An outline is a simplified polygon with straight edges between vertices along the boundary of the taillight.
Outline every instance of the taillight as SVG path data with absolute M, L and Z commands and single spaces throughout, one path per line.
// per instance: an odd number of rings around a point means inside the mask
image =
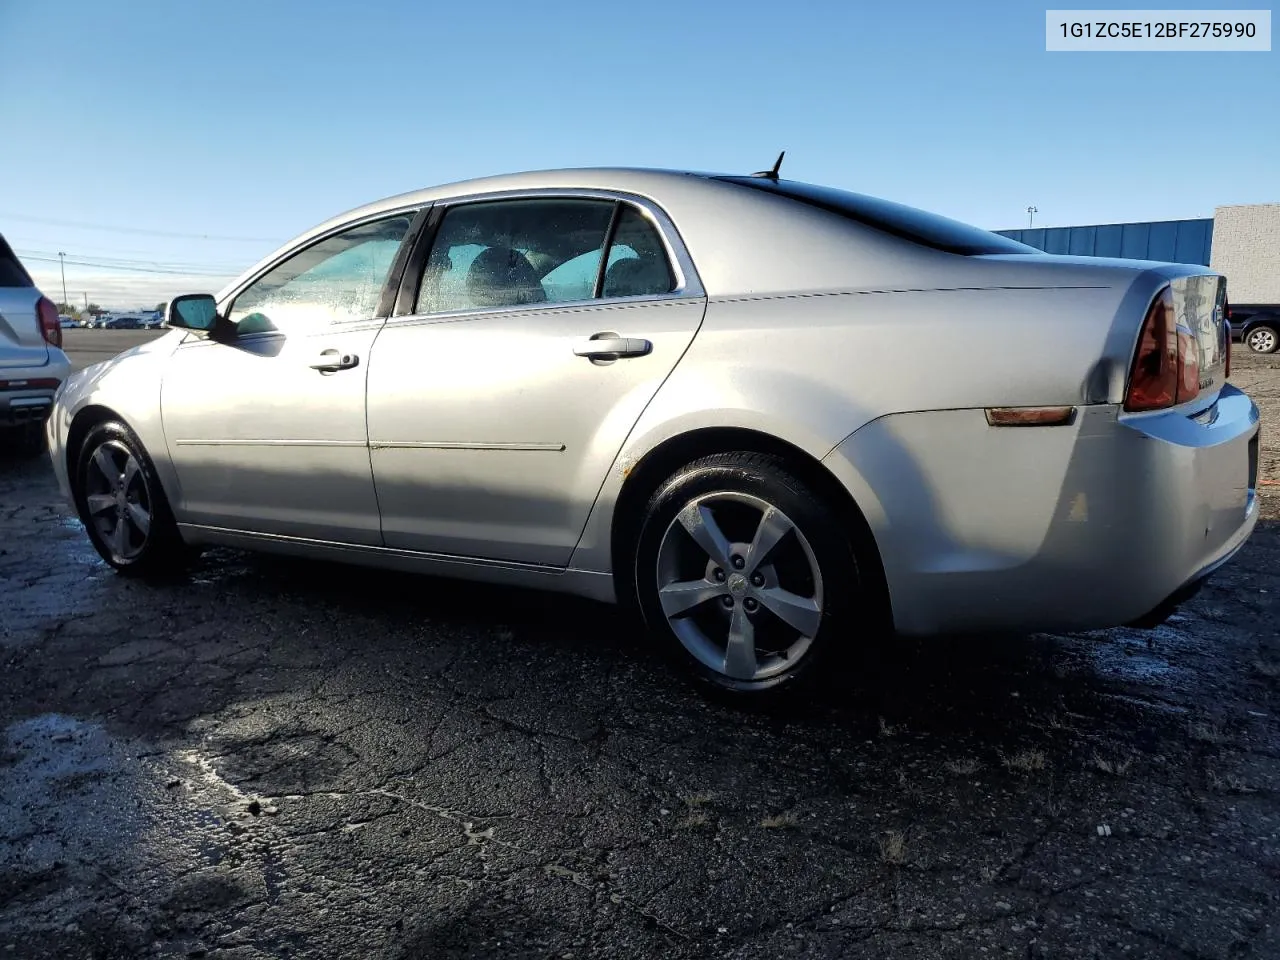
M 1178 328 L 1171 287 L 1165 287 L 1152 303 L 1144 321 L 1132 367 L 1124 409 L 1135 412 L 1167 408 L 1194 398 L 1199 392 L 1199 345 L 1192 334 Z
M 63 338 L 57 309 L 54 303 L 46 297 L 41 296 L 37 303 L 37 313 L 42 334 L 45 340 L 53 346 L 61 348 Z

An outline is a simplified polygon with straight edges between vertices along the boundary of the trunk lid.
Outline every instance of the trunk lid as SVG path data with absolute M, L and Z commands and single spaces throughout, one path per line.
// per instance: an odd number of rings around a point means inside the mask
M 1199 401 L 1211 401 L 1225 383 L 1229 334 L 1225 315 L 1227 294 L 1225 277 L 1216 273 L 1182 275 L 1171 282 L 1176 321 L 1179 326 L 1186 329 L 1197 343 L 1199 352 Z
M 42 366 L 48 362 L 48 345 L 41 331 L 37 308 L 41 293 L 4 238 L 0 235 L 0 369 L 35 366 Z

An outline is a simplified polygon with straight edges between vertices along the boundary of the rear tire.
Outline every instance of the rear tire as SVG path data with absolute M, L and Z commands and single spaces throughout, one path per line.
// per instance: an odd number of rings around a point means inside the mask
M 649 501 L 638 537 L 633 573 L 636 598 L 645 622 L 679 664 L 707 690 L 729 695 L 739 702 L 763 702 L 810 689 L 849 666 L 861 627 L 870 635 L 876 622 L 860 575 L 856 550 L 837 514 L 775 456 L 750 451 L 709 455 L 687 465 L 665 481 Z
M 126 425 L 118 421 L 107 421 L 91 427 L 76 455 L 71 485 L 77 510 L 94 547 L 107 563 L 123 574 L 134 576 L 152 576 L 175 573 L 185 567 L 192 554 L 184 544 L 152 462 L 140 440 Z
M 1280 348 L 1280 329 L 1269 323 L 1259 323 L 1250 327 L 1243 336 L 1246 344 L 1252 352 L 1263 354 L 1271 354 Z

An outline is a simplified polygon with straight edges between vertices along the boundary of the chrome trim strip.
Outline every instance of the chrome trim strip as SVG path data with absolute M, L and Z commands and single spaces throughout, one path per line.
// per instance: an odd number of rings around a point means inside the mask
M 547 313 L 557 313 L 567 315 L 628 308 L 656 308 L 693 302 L 702 298 L 681 294 L 662 294 L 580 300 L 545 303 L 512 305 L 426 314 L 416 313 L 389 318 L 386 322 L 387 327 L 439 324 L 478 320 L 496 316 L 540 315 Z
M 562 443 L 538 442 L 477 442 L 455 441 L 373 441 L 369 444 L 372 449 L 447 449 L 474 450 L 555 452 L 562 452 L 566 450 L 566 445 Z
M 296 446 L 331 447 L 367 447 L 367 441 L 345 440 L 309 439 L 178 439 L 173 442 L 179 446 Z
M 444 449 L 545 452 L 563 452 L 567 449 L 565 444 L 548 442 L 480 442 L 454 441 L 373 441 L 310 439 L 178 439 L 173 442 L 179 446 L 299 446 L 386 449 Z

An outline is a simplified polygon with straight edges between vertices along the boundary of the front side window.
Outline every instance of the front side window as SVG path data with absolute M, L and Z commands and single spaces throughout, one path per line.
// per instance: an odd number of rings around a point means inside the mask
M 373 318 L 397 252 L 412 223 L 413 214 L 406 214 L 361 225 L 329 237 L 301 251 L 267 272 L 238 295 L 227 318 L 237 325 L 241 333 L 320 328 L 333 323 Z
M 666 294 L 675 285 L 662 240 L 655 227 L 632 206 L 603 200 L 542 198 L 471 203 L 451 208 L 442 220 L 426 264 L 415 309 L 419 315 L 532 304 L 584 301 L 600 296 L 610 297 Z M 610 225 L 617 209 L 618 215 L 610 242 Z

